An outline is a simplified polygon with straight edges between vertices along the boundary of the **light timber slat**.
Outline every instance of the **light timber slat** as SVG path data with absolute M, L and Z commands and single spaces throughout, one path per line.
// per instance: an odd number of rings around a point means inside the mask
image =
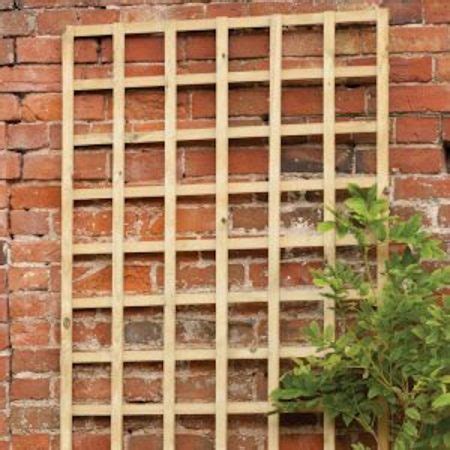
M 176 279 L 176 250 L 175 246 L 176 232 L 176 158 L 177 146 L 176 142 L 177 106 L 176 65 L 177 57 L 176 50 L 177 30 L 174 22 L 166 22 L 164 41 L 165 67 L 165 118 L 164 141 L 165 160 L 164 197 L 164 327 L 164 362 L 163 385 L 163 405 L 164 409 L 163 424 L 163 450 L 175 450 L 175 344 L 176 308 L 175 301 Z
M 280 248 L 305 248 L 322 247 L 324 239 L 322 235 L 310 235 L 293 234 L 280 237 Z M 185 240 L 177 240 L 173 247 L 178 251 L 182 252 L 205 251 L 212 251 L 216 248 L 214 239 L 187 239 Z M 229 238 L 229 250 L 240 250 L 263 249 L 268 248 L 268 237 L 249 237 L 247 238 Z M 124 251 L 127 253 L 160 253 L 164 251 L 164 241 L 138 241 L 136 242 L 124 242 Z M 89 243 L 85 244 L 73 244 L 73 251 L 75 255 L 83 255 L 110 254 L 112 250 L 112 243 Z M 337 239 L 337 246 L 351 246 L 356 244 L 355 239 L 350 236 Z
M 336 161 L 335 138 L 335 19 L 336 17 L 334 12 L 326 12 L 324 15 L 324 55 L 323 60 L 324 68 L 323 91 L 323 112 L 324 128 L 323 143 L 324 153 L 323 157 L 324 163 L 323 171 L 324 187 L 324 221 L 333 220 L 334 216 L 329 209 L 333 210 L 335 207 L 335 171 Z M 327 264 L 334 265 L 336 252 L 336 235 L 334 229 L 324 233 L 324 254 Z M 335 424 L 333 419 L 329 415 L 325 413 L 324 418 L 324 450 L 335 450 Z M 335 324 L 335 307 L 334 302 L 328 298 L 324 300 L 324 328 L 332 328 L 334 334 Z
M 229 83 L 236 83 L 265 82 L 269 81 L 269 70 L 259 70 L 257 71 L 239 71 L 229 72 L 226 76 Z M 323 78 L 323 68 L 299 68 L 297 69 L 283 69 L 281 75 L 283 81 L 308 80 L 319 79 Z M 336 68 L 336 78 L 349 78 L 372 77 L 376 76 L 377 72 L 376 66 L 344 66 Z M 202 85 L 215 84 L 216 80 L 216 74 L 211 72 L 209 73 L 183 74 L 177 75 L 177 85 L 182 86 Z M 164 86 L 164 76 L 137 76 L 125 78 L 125 88 L 160 87 Z M 96 79 L 80 79 L 74 81 L 74 88 L 76 91 L 99 90 L 112 89 L 113 83 L 111 79 L 105 78 L 100 78 Z
M 244 414 L 267 414 L 273 410 L 272 404 L 265 402 L 228 402 L 227 409 L 228 414 L 233 414 L 237 415 Z M 215 407 L 215 403 L 177 403 L 175 406 L 175 413 L 178 415 L 209 415 L 214 414 Z M 123 409 L 124 415 L 131 416 L 162 415 L 163 411 L 163 404 L 124 404 Z M 87 404 L 78 404 L 73 406 L 74 416 L 110 416 L 110 405 Z
M 376 86 L 377 100 L 377 150 L 376 154 L 377 162 L 377 195 L 389 200 L 387 192 L 389 188 L 389 158 L 388 154 L 389 144 L 389 57 L 388 49 L 389 43 L 389 16 L 388 9 L 379 9 L 377 12 L 377 82 Z M 387 404 L 383 403 L 384 415 L 378 422 L 378 450 L 389 450 L 390 440 L 389 410 Z M 377 247 L 377 277 L 379 290 L 383 286 L 385 277 L 384 272 L 385 263 L 389 256 L 389 247 L 385 244 L 379 244 Z
M 280 289 L 280 301 L 287 302 L 310 301 L 322 301 L 324 292 L 315 288 L 304 288 L 300 289 Z M 186 293 L 176 293 L 176 305 L 215 304 L 216 293 L 192 292 Z M 164 305 L 164 295 L 132 295 L 124 297 L 124 307 L 137 307 L 160 306 Z M 228 292 L 228 303 L 236 303 L 267 302 L 268 295 L 266 290 L 262 291 L 240 291 Z M 102 297 L 73 298 L 73 309 L 86 309 L 111 308 L 111 297 Z M 356 301 L 359 297 L 356 291 L 352 291 L 350 298 Z
M 62 139 L 63 146 L 62 165 L 62 208 L 61 227 L 62 233 L 61 242 L 61 346 L 60 363 L 61 367 L 60 424 L 60 444 L 61 450 L 71 450 L 72 446 L 72 309 L 71 305 L 72 299 L 72 282 L 73 256 L 72 252 L 73 206 L 73 127 L 74 104 L 73 81 L 74 46 L 73 29 L 68 27 L 62 38 L 63 86 L 63 116 Z
M 113 102 L 113 132 L 114 136 L 113 149 L 112 235 L 112 291 L 113 295 L 112 314 L 112 344 L 111 379 L 111 450 L 122 450 L 123 442 L 123 413 L 122 409 L 123 395 L 123 328 L 124 262 L 124 211 L 125 207 L 124 190 L 124 171 L 125 153 L 124 137 L 125 121 L 124 117 L 125 109 L 124 75 L 125 69 L 125 39 L 122 24 L 115 24 L 113 38 L 113 65 L 114 79 Z
M 273 390 L 277 388 L 279 384 L 280 369 L 279 365 L 280 357 L 279 343 L 280 337 L 280 323 L 279 319 L 280 313 L 280 209 L 281 195 L 280 184 L 281 162 L 281 77 L 282 55 L 282 19 L 280 15 L 276 15 L 271 18 L 270 29 L 270 109 L 269 116 L 270 120 L 269 129 L 269 175 L 268 224 L 268 344 L 268 399 Z M 279 415 L 271 415 L 268 419 L 268 450 L 277 450 L 279 446 Z
M 292 179 L 280 181 L 280 188 L 281 192 L 300 191 L 322 190 L 324 186 L 323 179 Z M 230 194 L 251 193 L 263 193 L 268 192 L 268 183 L 264 181 L 255 181 L 253 182 L 230 182 L 228 191 Z M 164 187 L 160 186 L 148 185 L 150 186 L 129 187 L 125 187 L 125 198 L 141 198 L 162 197 L 164 194 Z M 111 199 L 112 195 L 112 188 L 80 188 L 74 190 L 73 198 L 76 200 L 86 200 Z M 215 184 L 195 184 L 177 185 L 176 190 L 177 196 L 212 195 L 215 193 Z M 336 178 L 336 189 L 345 189 L 351 183 L 356 183 L 362 187 L 368 187 L 374 184 L 377 178 L 374 176 L 367 176 L 361 175 Z
M 227 77 L 228 69 L 228 27 L 226 18 L 218 18 L 216 32 L 216 146 L 215 150 L 216 158 L 216 190 L 215 194 L 216 200 L 216 246 L 215 250 L 216 262 L 215 276 L 216 294 L 216 335 L 215 339 L 216 349 L 214 353 L 216 378 L 215 385 L 215 449 L 220 450 L 227 450 L 227 425 L 228 377 L 228 173 L 229 169 L 228 158 L 228 85 Z
M 217 358 L 218 352 L 214 349 L 188 349 L 175 349 L 175 357 L 176 361 L 212 361 Z M 228 358 L 232 360 L 255 360 L 268 359 L 270 352 L 268 348 L 258 348 L 254 349 L 240 348 L 228 348 Z M 164 354 L 163 350 L 145 350 L 139 351 L 123 351 L 123 362 L 156 362 L 164 360 Z M 107 351 L 101 351 L 97 352 L 73 352 L 73 364 L 88 364 L 107 363 L 111 362 L 111 354 Z M 290 347 L 279 347 L 279 358 L 296 358 L 314 355 L 319 355 L 316 348 L 311 346 L 295 346 Z
M 320 135 L 323 131 L 323 124 L 319 123 L 310 123 L 306 124 L 289 124 L 281 126 L 281 132 L 282 136 L 297 136 Z M 362 121 L 356 121 L 340 122 L 336 123 L 335 128 L 336 134 L 365 133 L 372 133 L 376 132 L 376 121 Z M 235 139 L 248 138 L 269 137 L 269 127 L 264 125 L 254 126 L 235 126 L 229 128 L 229 139 Z M 212 128 L 208 129 L 180 129 L 176 134 L 177 140 L 182 141 L 210 140 L 215 138 L 215 129 Z M 112 143 L 112 138 L 110 134 L 76 134 L 74 140 L 76 146 L 106 145 Z M 127 133 L 125 139 L 127 143 L 139 143 L 164 142 L 164 133 L 159 131 L 145 133 Z

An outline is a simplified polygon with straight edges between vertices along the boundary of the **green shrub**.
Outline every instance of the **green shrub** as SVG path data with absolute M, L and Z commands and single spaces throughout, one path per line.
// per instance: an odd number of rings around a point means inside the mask
M 272 393 L 272 400 L 279 413 L 321 408 L 335 418 L 340 418 L 347 426 L 356 422 L 376 439 L 376 420 L 382 416 L 387 402 L 391 418 L 391 438 L 394 450 L 427 449 L 450 449 L 450 297 L 444 298 L 438 291 L 450 285 L 450 270 L 426 262 L 443 259 L 445 255 L 438 242 L 423 229 L 419 215 L 406 220 L 390 217 L 387 202 L 376 195 L 376 188 L 362 189 L 352 185 L 349 189 L 349 196 L 341 210 L 332 211 L 336 220 L 322 223 L 319 228 L 323 233 L 335 228 L 338 236 L 350 234 L 356 238 L 363 262 L 358 269 L 341 261 L 315 274 L 315 284 L 324 289 L 324 296 L 335 301 L 336 311 L 351 317 L 344 333 L 333 342 L 333 329 L 322 331 L 315 322 L 307 330 L 312 344 L 317 346 L 322 355 L 296 359 L 294 368 L 282 377 L 279 388 Z M 376 243 L 389 244 L 391 251 L 385 266 L 383 287 L 378 289 L 370 256 L 371 250 Z M 363 444 L 355 444 L 353 449 L 364 449 Z M 359 299 L 353 300 L 355 290 Z

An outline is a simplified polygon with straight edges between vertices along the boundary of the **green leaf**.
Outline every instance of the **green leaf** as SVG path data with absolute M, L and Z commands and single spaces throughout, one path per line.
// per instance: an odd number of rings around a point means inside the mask
M 325 221 L 318 224 L 317 230 L 322 233 L 328 232 L 329 231 L 335 228 L 335 222 L 333 221 Z
M 406 415 L 411 419 L 416 421 L 420 420 L 421 416 L 419 412 L 416 408 L 407 408 L 406 411 Z
M 436 398 L 433 402 L 432 405 L 433 408 L 436 409 L 442 408 L 450 406 L 450 393 L 445 393 Z

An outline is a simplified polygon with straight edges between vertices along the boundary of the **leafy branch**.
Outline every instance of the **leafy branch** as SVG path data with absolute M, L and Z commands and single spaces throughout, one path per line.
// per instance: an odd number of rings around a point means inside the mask
M 450 298 L 439 294 L 442 289 L 450 284 L 450 267 L 431 269 L 426 263 L 431 260 L 442 260 L 445 256 L 439 241 L 433 238 L 423 227 L 419 215 L 404 221 L 389 215 L 388 202 L 376 196 L 376 186 L 364 190 L 351 184 L 348 198 L 341 209 L 333 210 L 334 220 L 321 223 L 318 229 L 325 233 L 335 229 L 338 236 L 350 235 L 355 238 L 363 263 L 358 270 L 342 260 L 315 274 L 315 284 L 324 289 L 324 296 L 334 301 L 336 310 L 346 314 L 350 313 L 353 319 L 345 332 L 334 341 L 332 329 L 321 330 L 315 322 L 306 330 L 311 342 L 321 354 L 295 360 L 295 367 L 282 377 L 279 388 L 272 393 L 272 400 L 279 412 L 300 411 L 321 407 L 333 417 L 342 419 L 346 426 L 356 422 L 377 441 L 376 422 L 384 413 L 383 403 L 388 405 L 391 417 L 393 450 L 428 449 L 450 449 Z M 390 247 L 391 252 L 385 265 L 383 287 L 379 286 L 371 262 L 371 253 L 374 246 L 381 243 Z M 354 450 L 364 450 L 363 443 L 353 445 Z

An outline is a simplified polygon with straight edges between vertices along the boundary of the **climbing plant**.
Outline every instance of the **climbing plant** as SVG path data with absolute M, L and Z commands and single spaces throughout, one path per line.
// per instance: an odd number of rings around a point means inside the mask
M 405 221 L 390 215 L 387 202 L 376 195 L 376 186 L 365 190 L 351 184 L 349 195 L 342 208 L 333 211 L 334 220 L 321 223 L 319 229 L 322 233 L 335 229 L 338 236 L 351 235 L 356 239 L 362 262 L 356 267 L 350 263 L 340 261 L 315 274 L 315 284 L 324 290 L 324 296 L 335 301 L 336 312 L 347 317 L 345 330 L 334 341 L 331 327 L 322 331 L 315 322 L 306 330 L 311 343 L 317 346 L 319 354 L 295 360 L 294 368 L 282 376 L 279 388 L 272 393 L 272 400 L 278 412 L 303 411 L 321 407 L 333 417 L 341 419 L 346 426 L 357 423 L 377 441 L 376 422 L 389 409 L 391 421 L 391 442 L 394 450 L 427 449 L 450 449 L 450 298 L 442 295 L 442 289 L 450 285 L 450 270 L 442 261 L 446 257 L 439 241 L 435 239 L 423 228 L 420 217 L 416 215 Z M 390 255 L 385 265 L 383 287 L 379 287 L 371 262 L 371 253 L 375 245 L 382 242 L 390 246 Z M 367 449 L 362 443 L 352 445 L 354 450 Z

